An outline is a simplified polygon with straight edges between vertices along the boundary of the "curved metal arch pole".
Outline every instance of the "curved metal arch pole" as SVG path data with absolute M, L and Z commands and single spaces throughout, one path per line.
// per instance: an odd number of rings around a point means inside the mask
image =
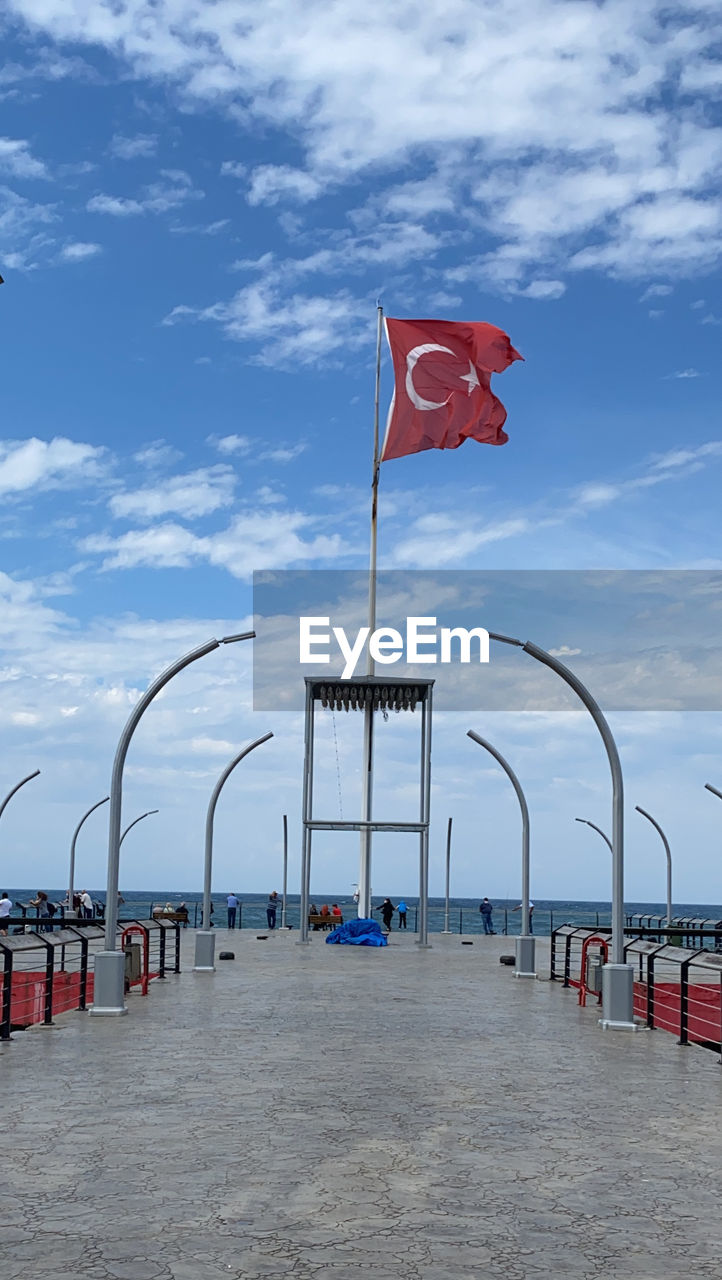
M 667 864 L 667 873 L 666 890 L 667 900 L 666 905 L 667 909 L 666 914 L 666 927 L 671 928 L 672 912 L 672 861 L 669 843 L 665 834 L 658 822 L 646 811 L 641 807 L 637 805 L 634 809 L 647 819 L 657 831 L 661 838 L 664 846 Z
M 589 820 L 582 818 L 575 818 L 576 821 L 590 827 L 598 833 L 603 839 L 612 853 L 613 854 L 613 849 L 612 842 L 604 831 L 598 826 Z
M 159 813 L 159 810 L 155 810 L 147 811 L 136 818 L 127 826 L 120 837 L 119 846 L 120 847 L 131 829 L 138 823 L 148 816 Z
M 28 782 L 39 775 L 41 771 L 38 769 L 25 777 L 13 787 L 5 797 L 0 806 L 0 817 L 1 817 L 8 803 L 18 790 Z
M 609 763 L 612 782 L 612 951 L 610 963 L 603 968 L 603 1017 L 600 1022 L 604 1029 L 636 1029 L 633 1014 L 633 968 L 624 962 L 624 795 L 623 776 L 617 746 L 608 723 L 600 707 L 589 690 L 577 676 L 557 658 L 530 641 L 523 642 L 512 637 L 490 632 L 490 638 L 519 648 L 553 670 L 571 687 L 590 713 L 600 734 Z
M 719 798 L 722 799 L 722 791 L 719 790 L 712 785 L 708 783 L 704 784 L 706 789 Z M 0 808 L 0 815 L 2 811 Z
M 215 936 L 210 927 L 210 917 L 214 824 L 216 807 L 222 788 L 237 765 L 253 750 L 274 736 L 270 731 L 246 746 L 234 757 L 221 774 L 211 795 L 206 816 L 203 905 L 201 930 L 196 932 L 194 971 L 214 971 Z
M 79 833 L 87 818 L 97 809 L 109 801 L 110 797 L 108 795 L 91 806 L 85 813 L 77 825 L 73 834 L 71 842 L 69 867 L 68 888 L 68 909 L 71 914 L 73 910 L 74 890 L 74 880 L 76 853 L 76 844 Z
M 111 775 L 106 906 L 105 950 L 96 955 L 94 966 L 94 1003 L 89 1012 L 96 1016 L 115 1016 L 128 1013 L 124 1001 L 124 955 L 117 947 L 119 850 L 120 846 L 123 772 L 127 752 L 134 732 L 143 714 L 161 689 L 177 674 L 193 662 L 223 645 L 255 637 L 255 631 L 218 639 L 213 638 L 189 652 L 166 668 L 151 684 L 138 701 L 127 721 L 118 742 Z
M 528 807 L 524 792 L 516 774 L 502 754 L 489 742 L 474 731 L 468 730 L 467 736 L 488 751 L 505 771 L 515 790 L 520 807 L 522 820 L 522 860 L 521 864 L 522 900 L 521 935 L 517 940 L 517 958 L 516 971 L 517 976 L 536 976 L 535 967 L 535 940 L 529 932 L 530 872 L 530 824 Z

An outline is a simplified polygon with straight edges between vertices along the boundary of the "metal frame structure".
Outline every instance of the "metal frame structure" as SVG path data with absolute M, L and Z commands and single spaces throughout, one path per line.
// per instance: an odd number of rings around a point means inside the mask
M 428 877 L 431 776 L 431 735 L 433 679 L 407 678 L 367 675 L 351 679 L 306 677 L 302 821 L 301 895 L 300 942 L 308 942 L 308 910 L 310 897 L 311 844 L 313 831 L 358 831 L 367 834 L 368 862 L 373 831 L 419 833 L 419 890 L 418 945 L 428 946 Z M 373 788 L 373 764 L 371 755 L 368 762 L 368 776 L 364 781 L 362 802 L 364 817 L 350 820 L 315 818 L 313 812 L 314 784 L 314 748 L 316 703 L 326 707 L 364 712 L 365 723 L 370 720 L 374 712 L 415 710 L 417 706 L 421 709 L 420 747 L 419 821 L 415 822 L 375 821 L 371 816 L 371 800 Z M 370 912 L 370 902 L 359 901 L 359 914 Z M 366 885 L 371 883 L 367 868 Z

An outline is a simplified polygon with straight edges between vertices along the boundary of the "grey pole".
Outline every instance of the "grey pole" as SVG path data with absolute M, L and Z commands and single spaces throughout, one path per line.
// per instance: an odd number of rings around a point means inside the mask
M 507 774 L 515 790 L 520 806 L 522 822 L 521 898 L 521 934 L 515 941 L 516 960 L 515 977 L 536 977 L 535 964 L 535 938 L 529 933 L 530 913 L 529 907 L 530 897 L 530 828 L 528 807 L 522 787 L 515 773 L 507 761 L 494 746 L 472 730 L 466 733 L 471 739 L 484 748 L 494 757 Z
M 159 810 L 153 810 L 151 811 L 147 811 L 132 821 L 125 829 L 120 837 L 119 848 L 130 831 L 135 825 L 148 816 L 159 813 Z
M 706 789 L 719 798 L 722 799 L 722 792 L 710 784 L 704 784 Z M 2 811 L 0 808 L 0 815 Z
M 490 638 L 522 648 L 525 652 L 553 670 L 572 688 L 590 713 L 600 733 L 609 763 L 612 781 L 612 960 L 603 969 L 603 1016 L 599 1024 L 605 1029 L 636 1029 L 633 1014 L 633 968 L 624 962 L 624 798 L 622 769 L 616 744 L 606 719 L 599 705 L 581 680 L 557 658 L 530 641 L 525 642 L 503 635 L 490 633 Z
M 211 796 L 206 816 L 203 909 L 201 930 L 196 931 L 194 971 L 214 971 L 215 936 L 210 927 L 210 919 L 213 843 L 215 810 L 223 786 L 234 769 L 250 752 L 273 736 L 273 732 L 269 732 L 242 749 L 227 766 L 218 780 Z
M 108 795 L 101 800 L 92 805 L 85 813 L 76 827 L 71 842 L 69 872 L 68 899 L 68 909 L 71 914 L 74 910 L 74 879 L 76 844 L 77 838 L 80 831 L 87 818 L 98 808 L 110 800 Z
M 94 965 L 94 1002 L 90 1010 L 92 1016 L 118 1016 L 128 1012 L 124 1002 L 124 956 L 117 946 L 119 855 L 121 832 L 122 787 L 124 763 L 133 734 L 143 714 L 160 690 L 177 674 L 191 663 L 224 644 L 254 638 L 256 632 L 250 632 L 207 641 L 166 668 L 151 684 L 135 706 L 120 736 L 112 768 L 110 796 L 108 862 L 106 901 L 105 950 L 96 954 Z
M 451 839 L 452 823 L 452 817 L 449 817 L 447 831 L 446 856 L 445 893 L 445 904 L 444 925 L 443 934 L 450 934 L 449 923 L 450 874 Z
M 34 772 L 28 775 L 15 785 L 5 797 L 0 806 L 0 816 L 1 818 L 5 808 L 10 800 L 22 786 L 40 774 L 40 770 L 36 769 Z
M 667 864 L 667 879 L 666 883 L 667 899 L 666 927 L 670 929 L 672 917 L 672 865 L 671 852 L 669 844 L 665 834 L 658 822 L 644 809 L 637 805 L 634 809 L 647 819 L 657 831 L 661 838 L 665 849 Z
M 283 893 L 282 902 L 281 928 L 285 929 L 287 920 L 287 890 L 288 868 L 288 834 L 287 815 L 283 814 L 283 878 L 282 891 Z
M 430 685 L 426 697 L 422 703 L 421 742 L 420 819 L 424 826 L 420 834 L 420 878 L 417 946 L 424 948 L 429 947 L 428 936 L 429 829 L 431 794 L 431 736 L 432 714 L 432 690 Z
M 307 824 L 311 820 L 313 811 L 313 776 L 314 730 L 313 701 L 311 689 L 307 685 L 306 690 L 304 743 L 304 764 L 302 810 L 302 833 L 299 936 L 297 945 L 309 943 L 308 920 L 310 881 L 311 831 Z
M 576 821 L 590 827 L 596 831 L 603 839 L 612 853 L 613 854 L 613 849 L 612 842 L 604 831 L 598 826 L 589 820 L 581 818 L 575 818 Z

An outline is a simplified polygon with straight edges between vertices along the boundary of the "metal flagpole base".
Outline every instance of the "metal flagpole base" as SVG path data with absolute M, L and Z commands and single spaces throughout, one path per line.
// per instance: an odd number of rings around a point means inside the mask
M 200 930 L 196 933 L 195 943 L 194 972 L 215 972 L 215 935 L 212 931 Z
M 129 1013 L 124 1001 L 125 987 L 125 955 L 123 951 L 99 952 L 94 959 L 94 1000 L 89 1010 L 90 1016 L 122 1016 Z
M 530 935 L 521 935 L 515 939 L 515 967 L 513 976 L 519 978 L 537 978 L 535 967 L 535 938 Z
M 598 1024 L 605 1030 L 623 1030 L 636 1031 L 642 1028 L 633 1019 L 633 993 L 634 971 L 631 965 L 623 964 L 605 964 L 602 970 L 602 1009 L 603 1015 Z

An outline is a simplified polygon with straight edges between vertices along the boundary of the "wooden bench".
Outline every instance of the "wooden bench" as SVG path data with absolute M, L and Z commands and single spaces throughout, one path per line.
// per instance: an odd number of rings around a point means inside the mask
M 172 922 L 188 923 L 188 911 L 178 911 L 170 912 L 154 909 L 153 912 L 153 918 L 156 919 L 160 918 Z
M 315 915 L 309 914 L 308 921 L 309 925 L 315 929 L 326 930 L 330 930 L 343 923 L 343 917 L 330 915 L 326 916 L 321 914 Z

